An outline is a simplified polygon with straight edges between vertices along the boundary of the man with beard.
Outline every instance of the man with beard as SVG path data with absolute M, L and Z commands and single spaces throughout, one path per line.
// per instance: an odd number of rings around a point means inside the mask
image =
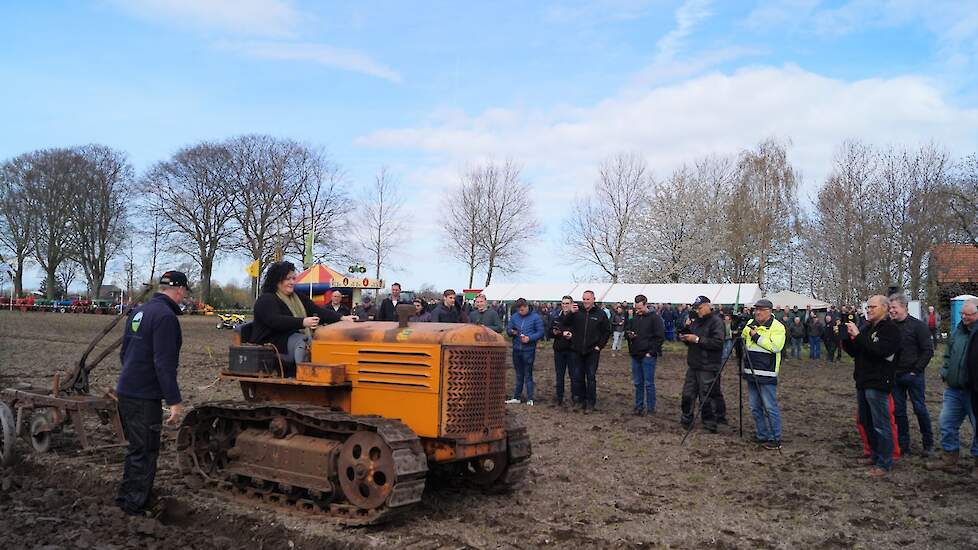
M 710 299 L 705 296 L 699 296 L 692 305 L 692 321 L 680 336 L 680 340 L 688 347 L 686 376 L 683 388 L 681 405 L 682 409 L 681 425 L 688 429 L 692 424 L 694 417 L 694 406 L 698 400 L 701 406 L 703 427 L 709 432 L 717 433 L 717 424 L 716 401 L 711 391 L 720 370 L 725 332 L 722 319 L 713 312 Z

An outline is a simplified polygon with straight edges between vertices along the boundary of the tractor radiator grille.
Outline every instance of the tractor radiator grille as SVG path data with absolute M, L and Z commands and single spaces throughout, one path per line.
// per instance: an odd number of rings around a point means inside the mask
M 473 347 L 447 347 L 445 351 L 446 378 L 445 399 L 444 436 L 451 437 L 479 436 L 504 427 L 505 371 L 505 349 L 500 349 Z

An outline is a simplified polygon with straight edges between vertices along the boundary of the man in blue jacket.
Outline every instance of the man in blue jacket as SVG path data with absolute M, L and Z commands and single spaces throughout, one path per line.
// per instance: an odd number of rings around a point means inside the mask
M 525 299 L 519 298 L 515 303 L 516 308 L 507 325 L 507 332 L 512 338 L 513 347 L 512 356 L 513 363 L 516 374 L 514 397 L 505 403 L 509 404 L 520 403 L 524 385 L 526 389 L 526 404 L 532 407 L 534 392 L 533 370 L 536 347 L 536 342 L 544 336 L 544 325 L 542 320 L 536 312 L 531 310 Z
M 184 408 L 177 380 L 177 370 L 182 342 L 182 331 L 177 317 L 181 312 L 179 305 L 190 291 L 186 275 L 176 271 L 168 271 L 161 276 L 159 290 L 147 303 L 131 312 L 125 325 L 121 351 L 122 368 L 117 388 L 119 413 L 128 445 L 122 480 L 115 503 L 129 515 L 143 515 L 150 500 L 155 476 L 163 422 L 161 401 L 165 400 L 171 409 L 166 425 L 177 425 L 183 416 Z

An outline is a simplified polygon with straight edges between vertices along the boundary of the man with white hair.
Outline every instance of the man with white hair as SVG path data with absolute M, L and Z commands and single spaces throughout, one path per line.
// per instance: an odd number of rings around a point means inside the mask
M 894 436 L 890 418 L 890 397 L 895 377 L 895 367 L 898 362 L 900 347 L 900 330 L 888 316 L 889 300 L 884 296 L 875 294 L 866 302 L 867 322 L 861 329 L 852 321 L 846 323 L 847 334 L 842 340 L 843 349 L 854 359 L 855 366 L 853 376 L 856 382 L 859 420 L 866 430 L 871 450 L 872 467 L 867 473 L 870 477 L 878 478 L 887 476 L 893 465 L 894 447 Z
M 978 348 L 978 300 L 971 299 L 962 306 L 961 321 L 950 333 L 944 358 L 944 363 L 940 371 L 941 378 L 946 384 L 943 397 L 943 404 L 939 419 L 940 429 L 940 442 L 943 452 L 941 468 L 951 471 L 955 470 L 960 458 L 960 427 L 965 418 L 971 422 L 973 433 L 977 433 L 976 418 L 972 401 L 968 362 L 974 363 Z M 970 451 L 975 463 L 973 475 L 978 476 L 978 436 L 974 436 Z

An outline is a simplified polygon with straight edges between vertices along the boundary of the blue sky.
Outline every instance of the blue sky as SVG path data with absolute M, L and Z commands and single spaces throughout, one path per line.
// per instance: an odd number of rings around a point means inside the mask
M 732 154 L 768 136 L 792 138 L 791 157 L 804 176 L 803 193 L 810 193 L 829 170 L 834 148 L 847 137 L 882 145 L 938 141 L 958 156 L 978 150 L 978 1 L 829 1 L 803 0 L 743 2 L 610 0 L 555 2 L 303 2 L 284 0 L 100 0 L 5 3 L 0 29 L 0 159 L 36 148 L 98 142 L 127 151 L 138 171 L 193 142 L 255 132 L 290 137 L 325 147 L 348 174 L 347 184 L 354 193 L 384 164 L 392 168 L 416 222 L 386 278 L 399 279 L 407 286 L 462 287 L 465 270 L 440 256 L 436 237 L 438 195 L 455 182 L 460 169 L 486 159 L 513 158 L 522 164 L 547 231 L 527 256 L 525 272 L 508 280 L 589 279 L 589 272 L 560 261 L 559 223 L 573 196 L 587 192 L 601 160 L 619 151 L 642 153 L 658 176 L 707 153 Z M 243 258 L 222 258 L 217 279 L 242 278 Z

